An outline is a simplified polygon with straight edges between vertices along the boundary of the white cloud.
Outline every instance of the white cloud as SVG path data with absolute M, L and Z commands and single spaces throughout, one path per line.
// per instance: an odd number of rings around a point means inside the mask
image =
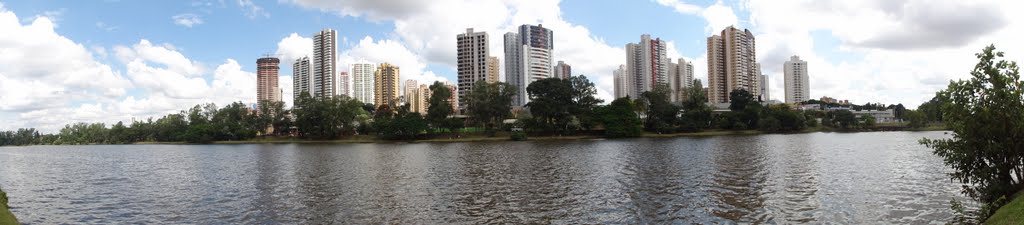
M 448 66 L 454 70 L 456 54 L 455 49 L 455 38 L 457 34 L 465 32 L 466 27 L 489 33 L 491 55 L 503 60 L 503 35 L 510 31 L 516 31 L 520 24 L 540 24 L 554 31 L 555 43 L 555 61 L 562 60 L 572 65 L 575 74 L 586 74 L 599 87 L 599 97 L 610 100 L 612 85 L 610 77 L 613 70 L 625 59 L 624 52 L 621 48 L 610 46 L 603 40 L 591 34 L 587 28 L 567 22 L 561 16 L 558 1 L 544 0 L 518 1 L 505 0 L 497 1 L 446 0 L 434 1 L 382 1 L 360 0 L 336 1 L 304 0 L 292 0 L 293 3 L 303 6 L 337 13 L 343 16 L 364 17 L 372 21 L 391 21 L 396 25 L 391 39 L 374 41 L 361 40 L 354 49 L 360 48 L 359 46 L 390 49 L 401 57 L 410 56 L 399 60 L 408 63 L 399 63 L 404 77 L 408 67 L 423 68 L 427 64 Z M 369 56 L 377 53 L 353 51 L 349 54 L 354 59 L 361 55 L 369 61 Z M 421 81 L 430 80 L 434 71 L 422 71 L 417 79 Z M 381 60 L 396 61 L 395 57 L 386 57 Z M 396 46 L 402 46 L 403 50 Z
M 372 37 L 366 36 L 350 49 L 343 52 L 339 55 L 340 60 L 337 66 L 342 67 L 339 71 L 348 71 L 351 64 L 356 63 L 371 63 L 375 64 L 388 63 L 398 66 L 400 71 L 400 81 L 404 84 L 406 80 L 410 79 L 415 80 L 420 84 L 432 83 L 435 81 L 446 81 L 447 79 L 439 76 L 430 71 L 425 71 L 427 64 L 416 54 L 411 51 L 399 42 L 394 40 L 379 40 L 375 41 Z
M 0 75 L 0 111 L 18 111 L 35 110 L 56 107 L 75 100 L 103 100 L 121 96 L 133 85 L 108 66 L 96 61 L 90 51 L 80 44 L 76 43 L 54 31 L 55 26 L 48 17 L 38 17 L 32 20 L 30 24 L 22 25 L 14 13 L 0 7 L 0 29 L 11 35 L 0 35 Z
M 180 14 L 173 16 L 172 17 L 173 22 L 178 25 L 184 26 L 190 28 L 196 25 L 199 25 L 203 23 L 203 21 L 200 17 L 200 16 L 195 14 L 189 13 L 183 13 L 185 14 Z
M 976 62 L 974 55 L 989 43 L 994 43 L 1001 49 L 1021 49 L 1021 44 L 1015 39 L 1020 35 L 1021 20 L 1016 18 L 1007 18 L 1020 3 L 989 1 L 924 1 L 920 0 L 896 1 L 782 1 L 752 0 L 744 2 L 749 10 L 752 28 L 757 36 L 758 58 L 769 75 L 776 77 L 772 96 L 782 100 L 782 64 L 791 55 L 798 55 L 809 64 L 812 97 L 829 96 L 861 103 L 869 102 L 898 103 L 913 107 L 931 98 L 937 90 L 944 88 L 948 80 L 965 78 Z M 829 40 L 819 40 L 822 34 L 839 40 L 839 46 L 835 49 L 821 48 Z M 838 53 L 818 52 L 820 48 Z M 1020 55 L 1011 55 L 1011 59 L 1020 60 Z
M 697 14 L 703 11 L 703 8 L 699 6 L 687 3 L 677 0 L 655 0 L 658 4 L 672 8 L 678 13 L 687 14 Z
M 282 65 L 286 65 L 290 66 L 295 60 L 304 56 L 311 56 L 312 52 L 313 44 L 312 38 L 304 37 L 301 36 L 296 33 L 293 33 L 278 42 L 277 46 L 276 55 L 280 58 Z
M 718 32 L 729 26 L 738 26 L 738 19 L 731 7 L 724 4 L 720 1 L 704 9 L 701 13 L 702 17 L 706 20 L 708 24 L 705 28 L 705 34 L 710 35 Z
M 248 17 L 253 19 L 259 17 L 269 18 L 270 14 L 266 11 L 262 7 L 257 5 L 250 0 L 237 0 L 238 5 L 243 9 Z

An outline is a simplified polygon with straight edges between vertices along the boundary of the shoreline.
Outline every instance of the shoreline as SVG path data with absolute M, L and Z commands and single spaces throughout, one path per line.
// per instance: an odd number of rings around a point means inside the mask
M 6 193 L 0 190 L 0 224 L 6 225 L 7 224 L 19 224 L 16 217 L 9 209 L 8 204 L 8 199 Z
M 378 139 L 374 136 L 358 136 L 341 139 L 316 140 L 312 139 L 303 139 L 295 137 L 279 137 L 259 138 L 247 140 L 223 141 L 216 141 L 208 144 L 226 145 L 245 144 L 401 144 L 424 143 L 461 143 L 484 142 L 513 142 L 505 132 L 497 136 L 491 137 L 475 135 L 452 138 L 444 137 L 407 141 Z M 895 131 L 877 130 L 846 130 L 824 129 L 819 128 L 793 132 L 772 133 L 755 130 L 709 130 L 698 132 L 661 134 L 644 132 L 641 136 L 628 138 L 617 138 L 621 139 L 650 138 L 655 139 L 685 137 L 706 137 L 729 136 L 740 136 L 774 134 L 833 133 L 889 132 Z M 529 136 L 526 141 L 569 141 L 592 140 L 617 140 L 598 135 L 564 135 L 562 136 Z M 925 129 L 901 130 L 909 132 L 944 131 L 948 129 L 923 128 Z M 139 142 L 134 144 L 192 144 L 183 142 Z
M 211 145 L 266 144 L 399 144 L 422 143 L 461 143 L 484 142 L 512 142 L 508 132 L 499 132 L 497 136 L 491 137 L 480 134 L 471 134 L 453 138 L 442 135 L 432 138 L 416 140 L 385 140 L 372 135 L 349 136 L 339 139 L 304 139 L 296 137 L 259 137 L 247 140 L 217 141 L 206 143 L 169 142 L 149 141 L 121 144 L 84 144 L 88 145 Z M 888 130 L 882 128 L 866 129 L 850 129 L 846 130 L 823 127 L 810 128 L 799 131 L 785 132 L 766 132 L 758 130 L 723 130 L 717 129 L 694 132 L 668 133 L 664 134 L 645 132 L 638 137 L 620 138 L 607 138 L 601 135 L 579 135 L 529 136 L 526 141 L 569 141 L 592 140 L 609 140 L 643 138 L 651 138 L 655 139 L 685 137 L 702 137 L 735 136 L 776 134 L 834 133 L 888 132 L 906 131 L 911 132 L 936 131 L 949 131 L 943 127 L 939 126 L 932 126 L 914 129 Z

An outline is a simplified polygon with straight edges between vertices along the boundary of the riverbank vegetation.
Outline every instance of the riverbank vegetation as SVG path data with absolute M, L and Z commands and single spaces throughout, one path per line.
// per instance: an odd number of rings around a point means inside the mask
M 15 216 L 9 211 L 8 200 L 6 193 L 0 190 L 0 225 L 14 225 L 19 224 Z
M 1024 109 L 1024 82 L 1021 81 L 1017 64 L 1003 59 L 1003 53 L 995 50 L 994 46 L 989 46 L 977 55 L 979 61 L 967 80 L 952 81 L 946 89 L 937 93 L 937 98 L 933 99 L 935 110 L 946 124 L 952 131 L 952 137 L 948 139 L 921 139 L 921 143 L 933 149 L 935 154 L 943 158 L 945 164 L 955 170 L 949 174 L 955 180 L 965 184 L 961 190 L 963 194 L 983 204 L 980 209 L 969 213 L 965 220 L 960 218 L 957 222 L 980 223 L 988 218 L 1014 194 L 1024 190 L 1024 140 Z M 1004 208 L 1004 210 L 1018 210 L 1010 214 L 1023 215 L 1024 211 L 1020 211 L 1019 202 L 1017 207 Z

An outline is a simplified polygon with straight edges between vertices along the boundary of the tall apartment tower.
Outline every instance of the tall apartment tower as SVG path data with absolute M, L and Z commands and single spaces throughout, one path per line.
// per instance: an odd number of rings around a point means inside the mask
M 627 59 L 626 68 L 627 78 L 632 79 L 631 83 L 632 87 L 628 95 L 634 98 L 638 98 L 643 92 L 652 91 L 658 84 L 668 84 L 670 68 L 670 61 L 667 57 L 667 43 L 659 39 L 651 39 L 650 35 L 643 34 L 639 43 L 630 43 L 626 45 L 626 55 Z
M 341 95 L 351 97 L 350 87 L 350 76 L 348 72 L 340 72 L 338 78 L 338 84 L 339 82 L 338 90 L 338 94 Z
M 465 33 L 457 35 L 457 72 L 458 92 L 454 93 L 463 98 L 471 91 L 474 84 L 479 81 L 483 81 L 487 80 L 491 69 L 489 57 L 488 36 L 486 32 L 474 32 L 473 28 L 468 28 Z M 459 109 L 466 109 L 465 104 L 460 104 Z
M 487 58 L 488 62 L 487 81 L 491 83 L 498 82 L 499 80 L 500 67 L 500 63 L 497 57 L 492 56 Z
M 418 89 L 418 85 L 416 80 L 411 79 L 407 79 L 403 87 L 403 102 L 410 105 L 410 107 L 414 107 L 414 101 L 417 94 Z M 415 110 L 412 108 L 410 108 L 410 110 Z
M 668 79 L 668 84 L 670 91 L 670 102 L 682 102 L 685 98 L 686 89 L 692 87 L 693 77 L 693 67 L 692 63 L 680 58 L 675 62 L 670 62 L 669 67 L 670 71 Z
M 748 29 L 741 30 L 731 26 L 724 29 L 721 34 L 708 37 L 707 47 L 709 93 L 708 98 L 711 103 L 730 103 L 729 94 L 732 90 L 743 89 L 754 95 L 755 99 L 759 97 L 760 83 L 760 75 L 756 64 L 755 37 Z
M 563 61 L 558 61 L 558 62 L 554 68 L 554 77 L 562 79 L 568 79 L 572 76 L 571 65 L 567 64 Z
M 553 67 L 552 63 L 553 53 L 553 32 L 549 29 L 545 28 L 541 25 L 521 25 L 517 34 L 512 32 L 505 34 L 506 82 L 515 86 L 518 90 L 516 95 L 513 99 L 512 106 L 523 106 L 528 102 L 528 98 L 526 90 L 527 86 L 534 81 L 552 77 L 553 73 Z
M 630 96 L 631 93 L 633 93 L 632 88 L 633 86 L 631 82 L 632 81 L 631 77 L 628 77 L 628 73 L 626 71 L 626 65 L 619 65 L 618 69 L 613 71 L 614 87 L 614 96 L 616 99 L 626 97 L 638 97 L 636 96 Z
M 312 95 L 311 90 L 311 69 L 310 60 L 308 56 L 304 56 L 296 60 L 293 64 L 293 104 L 297 103 L 300 96 L 304 93 Z
M 400 94 L 399 83 L 400 76 L 399 69 L 397 66 L 386 63 L 382 63 L 377 69 L 374 76 L 375 78 L 375 89 L 374 87 L 375 97 L 374 104 L 378 107 L 384 105 L 389 105 L 392 109 L 396 109 Z
M 431 94 L 431 90 L 430 90 L 428 85 L 424 84 L 420 84 L 418 88 L 416 89 L 410 104 L 410 110 L 421 114 L 426 116 L 428 105 L 429 99 Z
M 337 95 L 335 88 L 336 83 L 335 78 L 337 70 L 337 50 L 336 41 L 337 33 L 335 30 L 327 28 L 315 34 L 313 38 L 314 44 L 313 48 L 312 79 L 312 96 L 317 98 L 330 97 Z
M 760 76 L 760 81 L 761 87 L 760 92 L 762 97 L 761 100 L 765 102 L 771 101 L 769 91 L 769 81 L 767 75 L 763 74 L 761 75 Z
M 271 57 L 257 58 L 257 102 L 277 102 L 281 101 L 280 89 L 278 86 L 278 77 L 280 60 L 277 58 Z
M 455 94 L 457 90 L 457 86 L 452 84 L 449 82 L 445 81 L 444 84 L 449 90 L 450 94 L 449 98 L 449 102 L 451 105 L 453 112 L 458 112 L 458 108 L 459 106 L 460 100 L 459 96 Z
M 809 100 L 810 93 L 809 86 L 810 88 L 807 62 L 802 60 L 797 56 L 793 55 L 790 60 L 784 63 L 784 69 L 785 103 L 790 104 L 795 104 Z
M 364 103 L 375 103 L 374 89 L 375 89 L 374 80 L 375 67 L 373 64 L 363 63 L 352 64 L 351 70 L 353 83 L 352 88 L 353 98 Z

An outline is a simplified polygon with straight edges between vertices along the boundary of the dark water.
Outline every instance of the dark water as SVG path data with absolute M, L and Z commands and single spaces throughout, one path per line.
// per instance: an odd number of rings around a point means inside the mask
M 916 141 L 923 137 L 938 138 L 946 136 L 942 132 L 826 133 L 695 138 L 549 142 L 421 144 L 295 145 L 240 145 L 186 146 L 168 145 L 0 147 L 0 185 L 9 194 L 12 210 L 22 222 L 33 224 L 84 224 L 169 223 L 179 224 L 358 223 L 446 224 L 451 223 L 660 223 L 733 223 L 940 224 L 952 216 L 947 202 L 958 193 L 958 185 L 950 182 L 941 160 Z

